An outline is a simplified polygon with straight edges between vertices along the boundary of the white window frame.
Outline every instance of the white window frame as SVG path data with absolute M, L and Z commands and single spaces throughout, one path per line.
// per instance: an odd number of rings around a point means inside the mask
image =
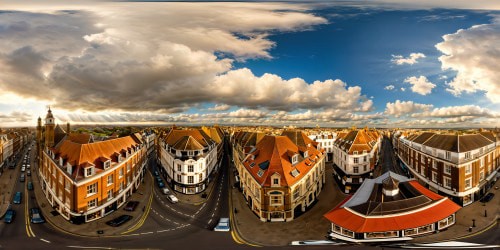
M 443 176 L 443 186 L 446 188 L 451 189 L 451 178 L 446 176 Z
M 107 176 L 107 186 L 109 186 L 113 184 L 114 183 L 114 179 L 113 176 L 114 178 L 113 174 L 111 174 Z
M 471 174 L 472 172 L 472 168 L 471 164 L 467 164 L 466 166 L 465 164 L 465 175 Z
M 466 178 L 464 181 L 464 186 L 466 190 L 472 188 L 472 177 L 468 177 L 470 178 Z M 469 182 L 469 185 L 467 185 L 467 182 Z
M 95 182 L 94 183 L 87 185 L 87 197 L 94 195 L 98 193 L 98 184 L 99 183 Z

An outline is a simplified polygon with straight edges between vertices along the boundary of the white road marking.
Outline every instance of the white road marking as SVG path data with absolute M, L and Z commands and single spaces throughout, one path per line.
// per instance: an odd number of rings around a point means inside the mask
M 104 247 L 96 247 L 80 246 L 68 246 L 66 247 L 73 248 L 89 249 L 114 249 L 116 248 Z
M 145 232 L 143 233 L 139 233 L 142 235 L 151 234 L 155 232 Z
M 42 241 L 43 241 L 47 243 L 51 243 L 51 242 L 42 238 L 39 239 Z

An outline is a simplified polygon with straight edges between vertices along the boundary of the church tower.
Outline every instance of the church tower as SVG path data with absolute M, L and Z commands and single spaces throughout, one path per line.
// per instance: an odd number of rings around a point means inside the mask
M 54 118 L 51 110 L 49 106 L 48 112 L 45 119 L 45 146 L 51 148 L 49 147 L 54 147 L 54 143 L 55 125 L 55 120 Z
M 67 127 L 66 132 L 69 136 L 70 132 L 70 127 L 71 129 L 70 125 L 70 124 L 71 123 L 67 122 Z

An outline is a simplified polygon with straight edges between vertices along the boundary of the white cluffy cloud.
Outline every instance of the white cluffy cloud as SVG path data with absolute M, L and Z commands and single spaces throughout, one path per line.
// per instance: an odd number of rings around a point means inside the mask
M 229 110 L 231 106 L 226 104 L 216 104 L 214 107 L 210 108 L 207 109 L 210 111 L 224 111 Z
M 385 113 L 389 115 L 392 115 L 396 117 L 399 117 L 403 115 L 410 115 L 417 112 L 421 112 L 430 110 L 434 106 L 431 104 L 425 104 L 415 103 L 412 101 L 403 101 L 397 100 L 393 103 L 387 103 L 386 106 Z
M 491 24 L 476 25 L 466 29 L 460 29 L 456 33 L 444 35 L 443 42 L 437 44 L 436 48 L 444 54 L 438 58 L 441 62 L 443 71 L 449 69 L 456 71 L 456 75 L 448 84 L 448 91 L 457 96 L 464 92 L 469 93 L 473 93 L 477 91 L 484 91 L 486 96 L 491 102 L 500 103 L 500 72 L 499 68 L 500 62 L 500 48 L 499 44 L 500 38 L 500 17 L 496 17 Z
M 411 53 L 408 58 L 407 56 L 406 58 L 401 55 L 392 55 L 392 57 L 391 62 L 392 62 L 397 65 L 401 65 L 406 64 L 412 65 L 418 62 L 417 60 L 421 58 L 425 58 L 426 56 L 422 53 Z
M 395 86 L 393 85 L 388 85 L 383 88 L 386 90 L 394 90 L 395 88 Z
M 424 76 L 415 77 L 417 76 L 410 76 L 412 77 L 408 77 L 403 81 L 412 85 L 411 89 L 412 91 L 421 95 L 426 95 L 431 93 L 433 88 L 437 86 L 431 82 Z
M 500 113 L 484 108 L 482 108 L 476 105 L 465 105 L 461 106 L 452 106 L 437 108 L 413 115 L 413 117 L 425 117 L 446 118 L 468 117 L 481 118 L 500 118 Z

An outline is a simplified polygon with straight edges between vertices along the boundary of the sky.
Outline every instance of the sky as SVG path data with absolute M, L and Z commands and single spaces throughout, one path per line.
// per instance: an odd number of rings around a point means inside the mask
M 8 0 L 0 8 L 0 127 L 34 126 L 38 117 L 44 117 L 50 105 L 58 123 L 94 124 L 167 124 L 278 125 L 337 127 L 363 126 L 376 127 L 461 127 L 496 127 L 500 125 L 500 4 L 495 1 L 382 1 L 240 2 L 114 2 L 21 1 Z

